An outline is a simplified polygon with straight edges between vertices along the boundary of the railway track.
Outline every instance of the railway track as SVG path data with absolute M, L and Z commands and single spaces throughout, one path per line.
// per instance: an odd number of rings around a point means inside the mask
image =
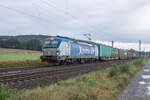
M 115 61 L 101 62 L 85 64 L 70 65 L 66 66 L 66 65 L 51 67 L 36 68 L 28 69 L 23 69 L 15 71 L 4 71 L 0 73 L 0 83 L 7 84 L 14 88 L 20 88 L 18 89 L 29 88 L 33 88 L 39 86 L 43 86 L 47 84 L 49 84 L 53 82 L 56 82 L 60 80 L 66 79 L 70 77 L 75 76 L 77 75 L 86 73 L 98 70 L 98 69 L 102 69 L 110 67 L 113 63 L 120 64 L 120 63 L 128 61 L 129 60 L 123 60 L 119 61 L 117 60 Z

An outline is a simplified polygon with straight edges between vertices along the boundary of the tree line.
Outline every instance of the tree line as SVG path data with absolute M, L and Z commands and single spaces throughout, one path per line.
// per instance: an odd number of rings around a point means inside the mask
M 14 38 L 10 38 L 8 39 L 0 39 L 0 48 L 7 48 L 20 49 L 35 50 L 41 51 L 42 50 L 42 46 L 43 42 L 41 40 L 37 39 L 23 40 L 18 39 Z

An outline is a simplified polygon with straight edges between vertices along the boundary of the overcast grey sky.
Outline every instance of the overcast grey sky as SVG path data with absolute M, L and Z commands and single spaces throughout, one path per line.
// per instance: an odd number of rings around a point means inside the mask
M 77 38 L 84 38 L 82 34 L 91 33 L 94 40 L 112 41 L 110 40 L 118 41 L 137 42 L 140 38 L 144 42 L 150 42 L 149 36 L 150 32 L 150 0 L 0 0 L 0 35 L 14 35 L 31 34 L 35 34 L 58 35 L 63 35 L 72 37 Z

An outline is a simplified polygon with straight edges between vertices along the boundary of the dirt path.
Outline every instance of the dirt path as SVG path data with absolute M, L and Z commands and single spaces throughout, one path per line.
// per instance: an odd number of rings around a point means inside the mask
M 150 58 L 147 63 L 141 71 L 137 73 L 131 82 L 128 86 L 123 92 L 119 97 L 118 95 L 118 100 L 150 100 Z

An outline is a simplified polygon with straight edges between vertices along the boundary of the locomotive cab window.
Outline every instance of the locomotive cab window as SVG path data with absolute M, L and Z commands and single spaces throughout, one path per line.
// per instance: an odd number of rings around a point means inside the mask
M 56 39 L 52 40 L 46 40 L 44 44 L 43 48 L 57 48 L 58 42 L 58 40 Z

